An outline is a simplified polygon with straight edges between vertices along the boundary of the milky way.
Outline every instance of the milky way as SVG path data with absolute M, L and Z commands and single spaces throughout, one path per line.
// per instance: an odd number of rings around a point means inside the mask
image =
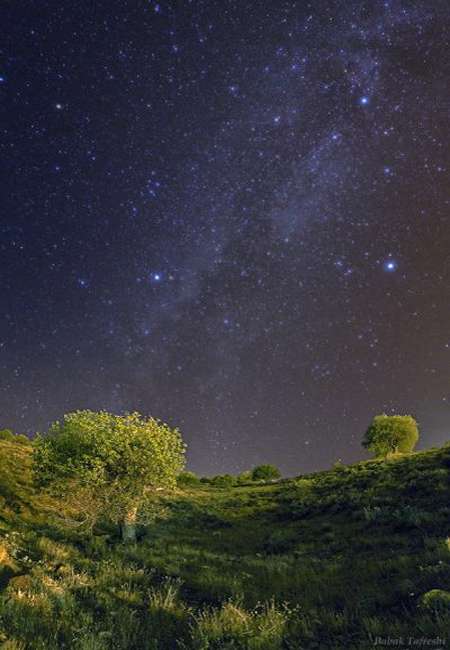
M 4 3 L 0 11 L 4 33 L 0 73 L 3 163 L 1 232 L 0 412 L 3 426 L 33 433 L 72 409 L 140 410 L 179 426 L 189 445 L 189 467 L 202 473 L 237 472 L 260 462 L 274 462 L 289 474 L 327 467 L 339 458 L 346 463 L 365 456 L 359 443 L 370 418 L 378 412 L 412 413 L 420 421 L 423 447 L 444 442 L 450 433 L 450 148 L 450 9 L 447 0 L 387 1 L 242 2 L 220 1 L 153 2 L 101 0 L 94 3 L 49 2 Z

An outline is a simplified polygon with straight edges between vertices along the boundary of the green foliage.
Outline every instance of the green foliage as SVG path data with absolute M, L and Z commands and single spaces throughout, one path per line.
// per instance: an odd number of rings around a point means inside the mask
M 229 474 L 224 474 L 222 475 L 218 475 L 211 478 L 209 482 L 211 486 L 222 488 L 228 488 L 233 487 L 236 483 L 235 477 Z
M 265 464 L 255 467 L 252 471 L 252 480 L 256 481 L 260 481 L 262 480 L 266 481 L 271 480 L 275 480 L 281 477 L 281 474 L 279 470 L 276 466 L 269 464 Z
M 244 485 L 250 483 L 252 480 L 252 472 L 251 470 L 248 470 L 241 472 L 236 478 L 237 483 L 240 485 Z
M 22 434 L 16 434 L 14 437 L 14 442 L 16 442 L 18 444 L 26 445 L 30 445 L 32 444 L 31 441 L 26 435 Z
M 374 637 L 445 637 L 450 627 L 447 586 L 450 582 L 450 486 L 447 466 L 448 448 L 347 466 L 344 471 L 329 470 L 277 483 L 255 483 L 221 490 L 202 483 L 202 489 L 161 493 L 169 515 L 141 529 L 140 545 L 120 545 L 110 525 L 100 522 L 95 536 L 58 527 L 48 519 L 48 507 L 65 508 L 65 502 L 52 502 L 46 492 L 36 490 L 31 483 L 31 448 L 4 441 L 0 443 L 0 559 L 10 570 L 0 576 L 0 643 L 16 649 L 57 650 L 126 650 L 130 648 L 197 650 L 261 650 L 315 648 L 360 650 L 372 647 Z
M 174 644 L 175 638 L 179 641 L 186 639 L 189 633 L 189 628 L 190 610 L 183 601 L 179 593 L 181 582 L 178 580 L 168 577 L 159 585 L 151 588 L 148 592 L 148 615 L 147 624 L 148 636 L 156 644 L 152 647 L 159 648 L 169 647 Z
M 173 430 L 163 423 L 152 418 L 144 418 L 137 413 L 118 416 L 106 412 L 78 411 L 66 415 L 62 422 L 54 423 L 46 436 L 37 436 L 34 447 L 34 475 L 37 486 L 55 486 L 58 494 L 78 504 L 86 521 L 95 522 L 100 515 L 108 517 L 111 521 L 118 522 L 135 518 L 136 510 L 143 502 L 147 494 L 161 488 L 173 488 L 176 483 L 176 477 L 183 467 L 185 446 L 177 429 Z
M 366 520 L 372 522 L 398 524 L 403 527 L 408 526 L 419 526 L 427 522 L 430 518 L 429 513 L 421 511 L 415 506 L 408 504 L 398 508 L 376 506 L 364 508 L 364 515 Z
M 430 610 L 439 611 L 450 611 L 450 592 L 440 589 L 432 589 L 424 594 L 421 598 L 421 603 L 423 607 Z
M 185 471 L 180 473 L 177 477 L 177 485 L 181 487 L 193 487 L 201 485 L 200 479 L 194 472 L 190 471 Z
M 418 440 L 419 436 L 418 427 L 416 421 L 410 416 L 399 416 L 401 415 L 390 416 L 383 414 L 375 417 L 366 432 L 362 444 L 377 457 L 386 457 L 391 454 L 400 453 L 408 453 L 412 452 Z
M 215 609 L 203 612 L 196 616 L 192 628 L 192 647 L 201 650 L 220 650 L 226 648 L 248 650 L 276 650 L 282 648 L 283 634 L 287 619 L 286 614 L 273 603 L 258 607 L 250 611 L 244 609 L 239 603 L 227 602 L 219 609 Z
M 13 442 L 24 445 L 31 445 L 31 441 L 26 435 L 22 434 L 15 434 L 9 429 L 0 430 L 0 440 L 3 440 Z

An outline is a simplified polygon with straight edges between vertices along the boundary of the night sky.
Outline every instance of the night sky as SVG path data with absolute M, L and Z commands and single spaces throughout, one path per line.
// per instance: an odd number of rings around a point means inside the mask
M 380 412 L 412 413 L 421 425 L 421 447 L 441 444 L 450 438 L 450 6 L 448 0 L 378 0 L 250 1 L 218 0 L 140 1 L 4 0 L 0 12 L 2 36 L 0 67 L 2 181 L 1 219 L 0 425 L 26 432 L 41 431 L 67 411 L 82 408 L 143 412 L 179 426 L 189 446 L 189 468 L 202 473 L 238 472 L 261 462 L 274 462 L 288 475 L 328 467 L 339 458 L 346 463 L 365 457 L 360 440 L 372 416 Z

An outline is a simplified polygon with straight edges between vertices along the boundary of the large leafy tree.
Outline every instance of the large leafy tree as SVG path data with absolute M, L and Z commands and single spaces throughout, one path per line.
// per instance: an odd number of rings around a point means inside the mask
M 391 454 L 400 453 L 408 453 L 412 452 L 418 440 L 419 436 L 418 425 L 414 418 L 408 415 L 398 415 L 390 416 L 383 414 L 374 417 L 364 436 L 362 445 L 378 457 L 386 457 Z
M 66 414 L 61 422 L 54 422 L 46 435 L 37 437 L 34 448 L 34 476 L 39 486 L 51 486 L 70 503 L 76 503 L 76 510 L 83 520 L 93 525 L 99 517 L 105 517 L 121 525 L 123 540 L 135 541 L 137 519 L 153 492 L 175 486 L 177 476 L 184 466 L 185 446 L 177 429 L 172 429 L 161 421 L 134 413 L 118 416 L 104 411 L 98 412 L 84 410 Z

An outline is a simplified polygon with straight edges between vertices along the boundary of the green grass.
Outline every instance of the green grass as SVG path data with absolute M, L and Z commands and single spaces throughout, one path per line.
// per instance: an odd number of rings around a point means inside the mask
M 364 462 L 273 484 L 220 488 L 202 485 L 181 490 L 166 500 L 166 515 L 147 528 L 142 528 L 137 546 L 122 546 L 116 530 L 102 523 L 91 536 L 67 527 L 58 514 L 65 506 L 32 489 L 30 448 L 12 442 L 0 441 L 0 648 L 152 649 L 308 649 L 373 648 L 375 637 L 448 637 L 450 628 L 450 446 L 384 461 Z

